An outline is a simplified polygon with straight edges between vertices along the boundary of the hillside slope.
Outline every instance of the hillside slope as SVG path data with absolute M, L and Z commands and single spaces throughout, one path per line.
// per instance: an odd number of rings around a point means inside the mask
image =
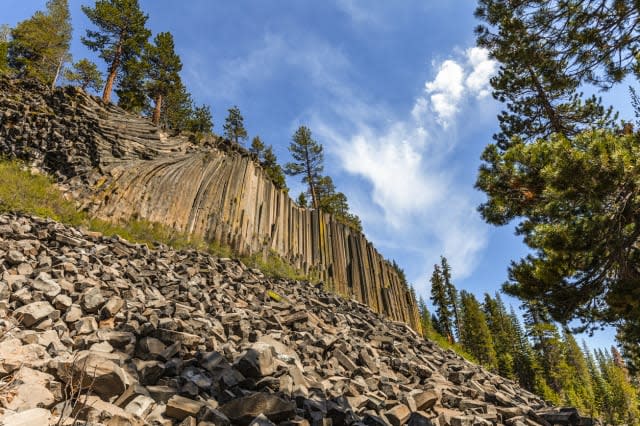
M 352 297 L 394 320 L 404 321 L 416 330 L 421 329 L 415 301 L 392 267 L 363 235 L 335 221 L 330 215 L 297 207 L 285 193 L 277 189 L 245 151 L 220 143 L 205 147 L 193 145 L 183 138 L 163 135 L 148 121 L 134 116 L 71 87 L 51 91 L 35 82 L 0 79 L 0 154 L 19 158 L 56 176 L 70 194 L 96 216 L 114 221 L 138 218 L 161 223 L 206 239 L 229 245 L 240 255 L 273 252 L 305 272 L 320 277 L 329 289 L 348 297 Z
M 93 424 L 220 425 L 237 424 L 270 425 L 348 424 L 367 425 L 548 425 L 557 420 L 565 424 L 590 424 L 571 411 L 557 412 L 531 393 L 423 339 L 403 323 L 390 321 L 359 302 L 345 300 L 306 283 L 272 280 L 234 260 L 217 258 L 194 251 L 154 250 L 113 237 L 108 238 L 70 228 L 52 221 L 26 216 L 0 215 L 0 407 L 0 425 L 72 423 L 81 420 Z

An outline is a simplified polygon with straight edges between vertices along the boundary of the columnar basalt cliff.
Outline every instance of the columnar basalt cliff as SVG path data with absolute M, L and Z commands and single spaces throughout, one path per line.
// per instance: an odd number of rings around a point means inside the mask
M 277 189 L 247 152 L 216 140 L 205 146 L 192 144 L 184 138 L 164 136 L 150 123 L 74 88 L 49 90 L 33 82 L 0 80 L 0 153 L 19 158 L 58 177 L 63 187 L 87 209 L 97 216 L 111 220 L 124 220 L 135 217 L 161 223 L 206 239 L 229 245 L 238 253 L 247 255 L 272 251 L 302 270 L 320 277 L 328 287 L 341 294 L 354 298 L 393 319 L 405 322 L 418 331 L 420 327 L 415 301 L 392 267 L 363 235 L 335 221 L 330 215 L 297 207 L 285 192 Z

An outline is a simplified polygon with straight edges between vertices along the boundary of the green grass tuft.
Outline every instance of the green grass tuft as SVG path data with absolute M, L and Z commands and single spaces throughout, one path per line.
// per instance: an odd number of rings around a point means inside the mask
M 20 162 L 3 160 L 0 164 L 0 213 L 15 212 L 45 217 L 76 226 L 81 225 L 87 217 L 76 209 L 75 203 L 64 198 L 50 177 L 44 175 L 32 174 L 26 170 L 24 165 Z
M 256 253 L 250 256 L 245 256 L 241 258 L 242 262 L 247 266 L 261 270 L 265 276 L 269 277 L 296 280 L 311 280 L 310 278 L 299 271 L 277 254 L 275 252 L 269 251 L 265 257 L 262 253 Z
M 14 212 L 50 218 L 62 223 L 74 226 L 83 226 L 92 231 L 99 232 L 106 236 L 117 235 L 131 242 L 146 244 L 152 247 L 162 244 L 178 249 L 190 248 L 208 252 L 219 257 L 234 257 L 234 252 L 229 246 L 215 242 L 208 242 L 164 225 L 144 220 L 134 219 L 124 222 L 115 223 L 90 217 L 87 213 L 79 211 L 73 201 L 66 200 L 50 177 L 40 174 L 32 174 L 23 163 L 15 160 L 0 160 L 0 213 Z M 275 253 L 269 252 L 266 258 L 259 254 L 240 258 L 246 265 L 259 269 L 268 277 L 304 280 L 309 278 L 298 271 Z

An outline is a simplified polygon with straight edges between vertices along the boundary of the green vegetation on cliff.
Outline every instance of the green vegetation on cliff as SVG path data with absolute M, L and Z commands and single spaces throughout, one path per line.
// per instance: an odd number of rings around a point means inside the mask
M 199 249 L 220 257 L 231 257 L 235 255 L 228 246 L 195 238 L 164 225 L 143 220 L 129 220 L 125 222 L 115 223 L 92 218 L 85 213 L 77 209 L 75 202 L 66 199 L 50 177 L 43 174 L 33 174 L 20 161 L 0 160 L 0 213 L 17 212 L 50 218 L 63 223 L 79 227 L 109 236 L 117 235 L 131 242 L 145 244 L 152 247 L 162 243 L 177 249 Z M 248 266 L 260 269 L 266 276 L 297 280 L 313 280 L 313 277 L 306 276 L 272 252 L 268 252 L 239 258 Z

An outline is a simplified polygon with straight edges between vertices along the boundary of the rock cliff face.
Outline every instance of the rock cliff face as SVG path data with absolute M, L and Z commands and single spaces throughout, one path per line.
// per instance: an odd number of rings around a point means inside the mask
M 246 152 L 219 143 L 205 147 L 192 145 L 185 138 L 164 136 L 148 121 L 135 117 L 112 105 L 108 105 L 73 88 L 59 89 L 53 92 L 32 82 L 0 80 L 0 153 L 21 159 L 58 177 L 63 186 L 88 209 L 102 218 L 117 220 L 135 217 L 162 223 L 203 238 L 227 244 L 242 255 L 272 251 L 302 270 L 317 275 L 334 291 L 356 299 L 392 319 L 405 322 L 419 332 L 420 326 L 415 301 L 391 266 L 364 236 L 335 221 L 330 215 L 297 207 L 285 193 L 277 189 Z
M 234 260 L 221 259 L 194 251 L 154 250 L 113 237 L 107 238 L 42 219 L 24 216 L 0 215 L 0 425 L 104 425 L 109 426 L 142 425 L 227 426 L 231 425 L 478 426 L 503 425 L 512 426 L 593 425 L 570 409 L 558 410 L 547 406 L 540 398 L 422 338 L 404 323 L 391 321 L 362 304 L 333 295 L 307 283 L 270 279 Z

